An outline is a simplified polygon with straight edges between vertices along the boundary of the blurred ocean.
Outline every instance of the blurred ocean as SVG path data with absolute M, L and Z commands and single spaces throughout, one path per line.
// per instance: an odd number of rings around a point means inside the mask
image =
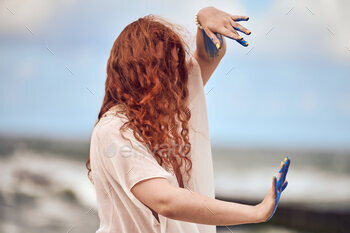
M 334 219 L 349 219 L 350 205 L 350 153 L 345 151 L 289 151 L 261 149 L 237 148 L 213 148 L 213 156 L 215 173 L 216 193 L 219 199 L 238 201 L 244 203 L 257 203 L 263 199 L 271 185 L 273 175 L 277 174 L 282 159 L 287 155 L 291 158 L 291 164 L 288 176 L 289 185 L 282 195 L 279 207 L 274 217 L 269 223 L 259 224 L 252 224 L 227 228 L 223 227 L 218 228 L 218 232 L 234 232 L 238 233 L 259 232 L 283 233 L 304 232 L 347 232 L 342 230 L 349 222 L 325 222 L 322 216 L 328 216 L 327 220 Z M 93 187 L 87 177 L 87 172 L 85 166 L 85 160 L 88 154 L 89 143 L 84 141 L 69 142 L 60 140 L 44 139 L 9 138 L 0 137 L 0 168 L 2 172 L 0 179 L 0 232 L 9 233 L 26 232 L 30 233 L 86 232 L 95 232 L 98 227 L 98 217 L 96 211 L 96 204 Z M 324 222 L 329 228 L 322 227 L 321 231 L 315 225 L 303 223 L 303 219 L 313 219 L 317 222 Z

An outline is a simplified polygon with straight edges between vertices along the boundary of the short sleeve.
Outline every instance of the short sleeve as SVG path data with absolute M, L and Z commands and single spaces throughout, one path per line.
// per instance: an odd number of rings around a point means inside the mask
M 128 192 L 129 192 L 134 185 L 143 180 L 159 177 L 165 178 L 172 182 L 173 175 L 160 166 L 149 150 L 141 143 L 135 139 L 131 130 L 127 130 L 124 134 L 130 141 L 126 140 L 122 137 L 119 129 L 121 125 L 118 120 L 111 120 L 109 123 L 101 127 L 98 134 L 99 142 L 99 152 L 102 157 L 103 163 L 108 173 Z M 117 121 L 117 123 L 113 122 Z

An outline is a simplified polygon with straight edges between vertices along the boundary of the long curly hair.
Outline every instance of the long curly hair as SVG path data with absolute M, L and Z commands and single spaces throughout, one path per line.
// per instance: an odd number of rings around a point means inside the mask
M 105 84 L 105 94 L 102 106 L 98 115 L 97 123 L 110 108 L 117 105 L 122 109 L 121 113 L 125 115 L 128 121 L 124 123 L 120 129 L 122 134 L 127 128 L 132 130 L 135 138 L 149 148 L 159 164 L 167 170 L 171 170 L 175 174 L 180 187 L 184 187 L 184 173 L 189 179 L 192 166 L 190 157 L 191 145 L 189 138 L 189 123 L 191 112 L 187 103 L 189 94 L 187 86 L 188 80 L 188 69 L 185 57 L 189 54 L 189 45 L 184 41 L 181 26 L 171 23 L 160 16 L 148 15 L 128 24 L 114 42 L 107 65 L 107 76 Z M 89 157 L 86 163 L 89 177 L 91 170 Z

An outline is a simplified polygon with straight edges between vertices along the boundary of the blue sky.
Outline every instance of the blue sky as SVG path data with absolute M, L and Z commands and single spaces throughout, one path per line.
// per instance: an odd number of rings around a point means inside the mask
M 342 149 L 350 149 L 350 46 L 349 17 L 346 13 L 350 8 L 346 1 L 223 1 L 218 1 L 214 4 L 209 1 L 152 1 L 111 1 L 89 2 L 77 0 L 73 1 L 52 1 L 36 0 L 36 4 L 24 3 L 17 1 L 6 1 L 1 5 L 0 16 L 0 47 L 1 89 L 0 110 L 1 115 L 0 134 L 19 134 L 71 138 L 88 138 L 100 107 L 104 93 L 105 68 L 111 46 L 120 32 L 126 25 L 140 17 L 151 13 L 160 15 L 185 26 L 195 36 L 194 14 L 202 7 L 211 5 L 230 13 L 250 16 L 250 21 L 244 24 L 253 34 L 245 39 L 251 44 L 246 48 L 233 41 L 226 39 L 228 46 L 227 53 L 205 88 L 206 92 L 211 137 L 213 145 L 257 146 L 278 147 L 282 146 Z

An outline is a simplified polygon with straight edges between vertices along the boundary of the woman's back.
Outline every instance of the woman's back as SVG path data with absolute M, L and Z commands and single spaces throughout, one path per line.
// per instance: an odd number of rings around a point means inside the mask
M 159 215 L 159 222 L 154 216 L 151 210 L 137 199 L 130 190 L 138 182 L 155 177 L 165 177 L 173 186 L 178 186 L 175 174 L 162 168 L 146 147 L 136 140 L 131 130 L 127 130 L 124 134 L 130 141 L 123 139 L 119 130 L 126 118 L 115 115 L 116 106 L 107 111 L 96 125 L 91 136 L 90 156 L 93 180 L 95 185 L 100 221 L 100 227 L 97 232 L 144 232 L 165 232 L 169 233 L 176 232 L 211 233 L 216 231 L 214 226 L 204 225 L 170 219 Z M 189 181 L 185 183 L 185 188 L 198 193 L 214 198 L 214 186 L 212 160 L 206 103 L 200 68 L 195 58 L 191 56 L 188 62 L 188 72 L 189 108 L 191 112 L 191 118 L 189 122 L 189 135 L 191 146 L 190 156 L 192 163 L 191 175 Z

